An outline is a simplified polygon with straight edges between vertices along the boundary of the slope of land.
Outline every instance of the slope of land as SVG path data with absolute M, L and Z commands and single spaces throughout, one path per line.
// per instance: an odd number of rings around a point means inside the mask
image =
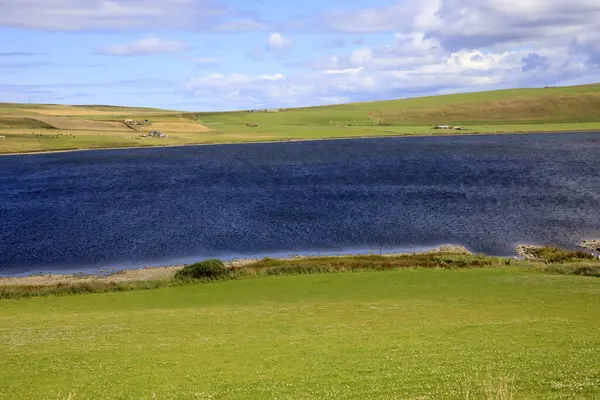
M 600 391 L 600 317 L 600 289 L 598 278 L 551 274 L 511 267 L 460 269 L 408 269 L 348 273 L 283 276 L 222 281 L 144 291 L 0 300 L 0 399 L 362 399 L 529 399 L 598 398 Z
M 470 133 L 496 133 L 600 130 L 600 84 L 580 86 L 506 90 L 472 93 L 307 108 L 211 113 L 194 113 L 141 108 L 102 106 L 73 106 L 0 103 L 0 134 L 6 138 L 0 141 L 0 153 L 28 152 L 76 149 L 249 142 L 380 136 L 449 134 Z M 462 126 L 463 131 L 432 129 L 434 125 Z M 145 136 L 148 132 L 158 130 L 169 137 L 162 139 Z M 146 121 L 151 121 L 148 125 L 126 126 L 125 120 Z

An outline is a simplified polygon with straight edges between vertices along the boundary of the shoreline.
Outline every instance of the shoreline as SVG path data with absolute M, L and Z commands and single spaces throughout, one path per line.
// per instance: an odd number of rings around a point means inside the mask
M 0 287 L 5 286 L 46 286 L 64 284 L 95 282 L 108 283 L 123 283 L 135 281 L 166 280 L 172 278 L 176 272 L 184 268 L 186 264 L 177 264 L 175 265 L 151 266 L 114 271 L 108 274 L 94 273 L 87 274 L 79 273 L 68 274 L 54 273 L 35 273 L 19 276 L 0 276 Z M 300 255 L 284 257 L 273 257 L 273 259 L 282 261 L 314 259 L 321 258 L 340 258 L 352 256 L 365 256 L 374 255 L 386 257 L 420 254 L 434 254 L 439 253 L 461 255 L 472 255 L 473 253 L 463 246 L 459 245 L 446 244 L 424 250 L 412 252 L 397 252 L 376 254 L 372 253 L 359 253 L 312 255 Z M 251 258 L 240 258 L 224 261 L 225 267 L 230 268 L 243 267 L 271 257 Z
M 204 260 L 200 258 L 190 262 L 177 262 L 173 264 L 144 266 L 118 269 L 112 268 L 95 268 L 95 272 L 47 272 L 29 272 L 22 274 L 0 275 L 0 287 L 15 286 L 46 286 L 79 283 L 127 283 L 143 281 L 161 281 L 170 280 L 177 272 L 186 266 Z M 546 246 L 531 244 L 517 244 L 513 255 L 497 256 L 475 253 L 464 246 L 456 244 L 443 244 L 435 246 L 418 246 L 411 249 L 405 247 L 396 251 L 390 251 L 379 253 L 364 249 L 353 251 L 349 250 L 329 253 L 311 253 L 282 255 L 283 253 L 269 254 L 225 259 L 221 259 L 227 268 L 239 268 L 268 259 L 280 261 L 308 260 L 312 259 L 358 257 L 371 256 L 392 257 L 418 255 L 433 255 L 437 254 L 454 255 L 477 255 L 510 260 L 519 259 L 525 261 L 540 261 L 541 259 L 534 255 L 536 249 L 544 248 Z M 600 239 L 586 239 L 577 244 L 576 247 L 587 252 L 600 259 Z
M 536 131 L 484 132 L 467 132 L 463 131 L 448 133 L 444 132 L 440 133 L 404 134 L 361 136 L 354 136 L 332 137 L 316 139 L 291 139 L 252 141 L 228 142 L 201 143 L 163 145 L 135 146 L 109 147 L 98 147 L 71 149 L 28 151 L 8 153 L 0 153 L 0 157 L 5 156 L 36 155 L 92 151 L 113 150 L 148 149 L 205 146 L 238 145 L 257 144 L 289 143 L 294 142 L 310 142 L 323 141 L 346 140 L 378 139 L 391 138 L 405 138 L 412 137 L 417 138 L 424 137 L 485 136 L 508 135 L 519 135 L 552 134 L 561 133 L 565 134 L 576 133 L 600 133 L 599 129 L 591 129 L 589 130 L 558 130 Z

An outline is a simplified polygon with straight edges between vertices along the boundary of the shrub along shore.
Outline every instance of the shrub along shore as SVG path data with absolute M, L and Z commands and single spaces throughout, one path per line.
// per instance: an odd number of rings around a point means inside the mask
M 600 277 L 600 260 L 591 252 L 563 250 L 552 247 L 526 246 L 518 250 L 526 256 L 522 259 L 471 254 L 465 249 L 458 246 L 443 246 L 437 250 L 418 254 L 357 255 L 318 257 L 297 257 L 281 259 L 265 258 L 257 260 L 241 260 L 225 263 L 217 259 L 206 260 L 190 265 L 123 271 L 108 276 L 54 275 L 17 278 L 0 278 L 0 299 L 13 299 L 40 296 L 139 290 L 186 285 L 193 283 L 282 275 L 345 273 L 368 271 L 382 271 L 413 268 L 421 269 L 519 268 L 543 272 Z

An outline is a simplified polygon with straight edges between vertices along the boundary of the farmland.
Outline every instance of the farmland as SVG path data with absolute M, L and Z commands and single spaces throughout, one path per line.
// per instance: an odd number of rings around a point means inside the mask
M 231 264 L 223 271 L 227 277 L 186 281 L 172 274 L 187 271 L 178 267 L 126 272 L 109 277 L 51 276 L 0 279 L 0 398 L 99 399 L 135 398 L 140 399 L 533 399 L 599 398 L 600 394 L 600 312 L 599 262 L 586 253 L 538 247 L 540 259 L 531 261 L 443 252 L 408 255 L 369 255 L 250 260 L 243 264 Z
M 303 140 L 361 137 L 454 134 L 589 131 L 600 130 L 600 84 L 581 86 L 507 90 L 327 106 L 276 110 L 279 112 L 187 112 L 128 107 L 44 105 L 0 103 L 0 135 L 6 136 L 0 143 L 0 153 L 8 153 L 107 148 L 200 144 Z M 464 131 L 442 131 L 431 128 L 441 123 L 462 126 Z M 129 127 L 123 123 L 127 119 L 140 120 L 149 119 L 150 125 Z M 143 135 L 157 129 L 169 136 L 164 139 L 151 138 Z
M 285 276 L 220 281 L 152 290 L 9 300 L 0 300 L 0 399 L 29 398 L 68 399 L 276 399 L 537 399 L 596 398 L 600 397 L 599 278 L 553 274 L 515 267 L 465 269 L 408 269 Z

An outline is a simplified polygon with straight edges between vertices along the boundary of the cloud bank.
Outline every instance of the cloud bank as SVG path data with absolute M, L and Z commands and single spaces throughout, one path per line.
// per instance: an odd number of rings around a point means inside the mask
M 214 74 L 195 67 L 195 75 L 179 81 L 178 93 L 187 104 L 195 104 L 198 109 L 234 109 L 256 107 L 302 106 L 352 101 L 372 100 L 491 89 L 600 82 L 600 0 L 416 0 L 390 1 L 382 6 L 360 8 L 350 0 L 347 8 L 328 9 L 324 2 L 320 11 L 291 18 L 272 12 L 265 13 L 271 20 L 263 19 L 260 12 L 250 12 L 226 0 L 0 0 L 0 26 L 33 30 L 80 31 L 134 31 L 140 33 L 169 31 L 171 38 L 173 32 L 209 32 L 225 37 L 223 47 L 234 46 L 232 53 L 247 55 L 248 65 L 232 62 L 219 54 L 209 57 L 186 54 L 185 60 L 195 66 L 229 67 L 227 71 Z M 101 54 L 123 56 L 181 52 L 190 49 L 186 40 L 161 39 L 162 34 L 127 43 L 108 44 L 96 51 Z M 259 41 L 244 48 L 236 47 L 237 37 L 244 32 L 261 32 Z M 25 50 L 0 53 L 14 65 L 27 62 L 17 58 L 30 54 Z
M 210 94 L 221 100 L 222 106 L 247 104 L 300 106 L 326 103 L 332 100 L 349 101 L 371 100 L 514 87 L 600 82 L 600 2 L 593 0 L 522 0 L 518 2 L 507 0 L 409 0 L 378 8 L 330 11 L 282 23 L 290 32 L 301 31 L 337 32 L 345 34 L 345 40 L 332 41 L 327 47 L 332 53 L 287 61 L 285 65 L 298 71 L 270 79 L 242 74 L 233 76 L 208 76 L 190 79 L 185 88 L 192 94 Z M 373 33 L 390 35 L 387 45 L 366 46 L 356 39 Z M 344 51 L 345 43 L 356 40 L 353 50 Z

